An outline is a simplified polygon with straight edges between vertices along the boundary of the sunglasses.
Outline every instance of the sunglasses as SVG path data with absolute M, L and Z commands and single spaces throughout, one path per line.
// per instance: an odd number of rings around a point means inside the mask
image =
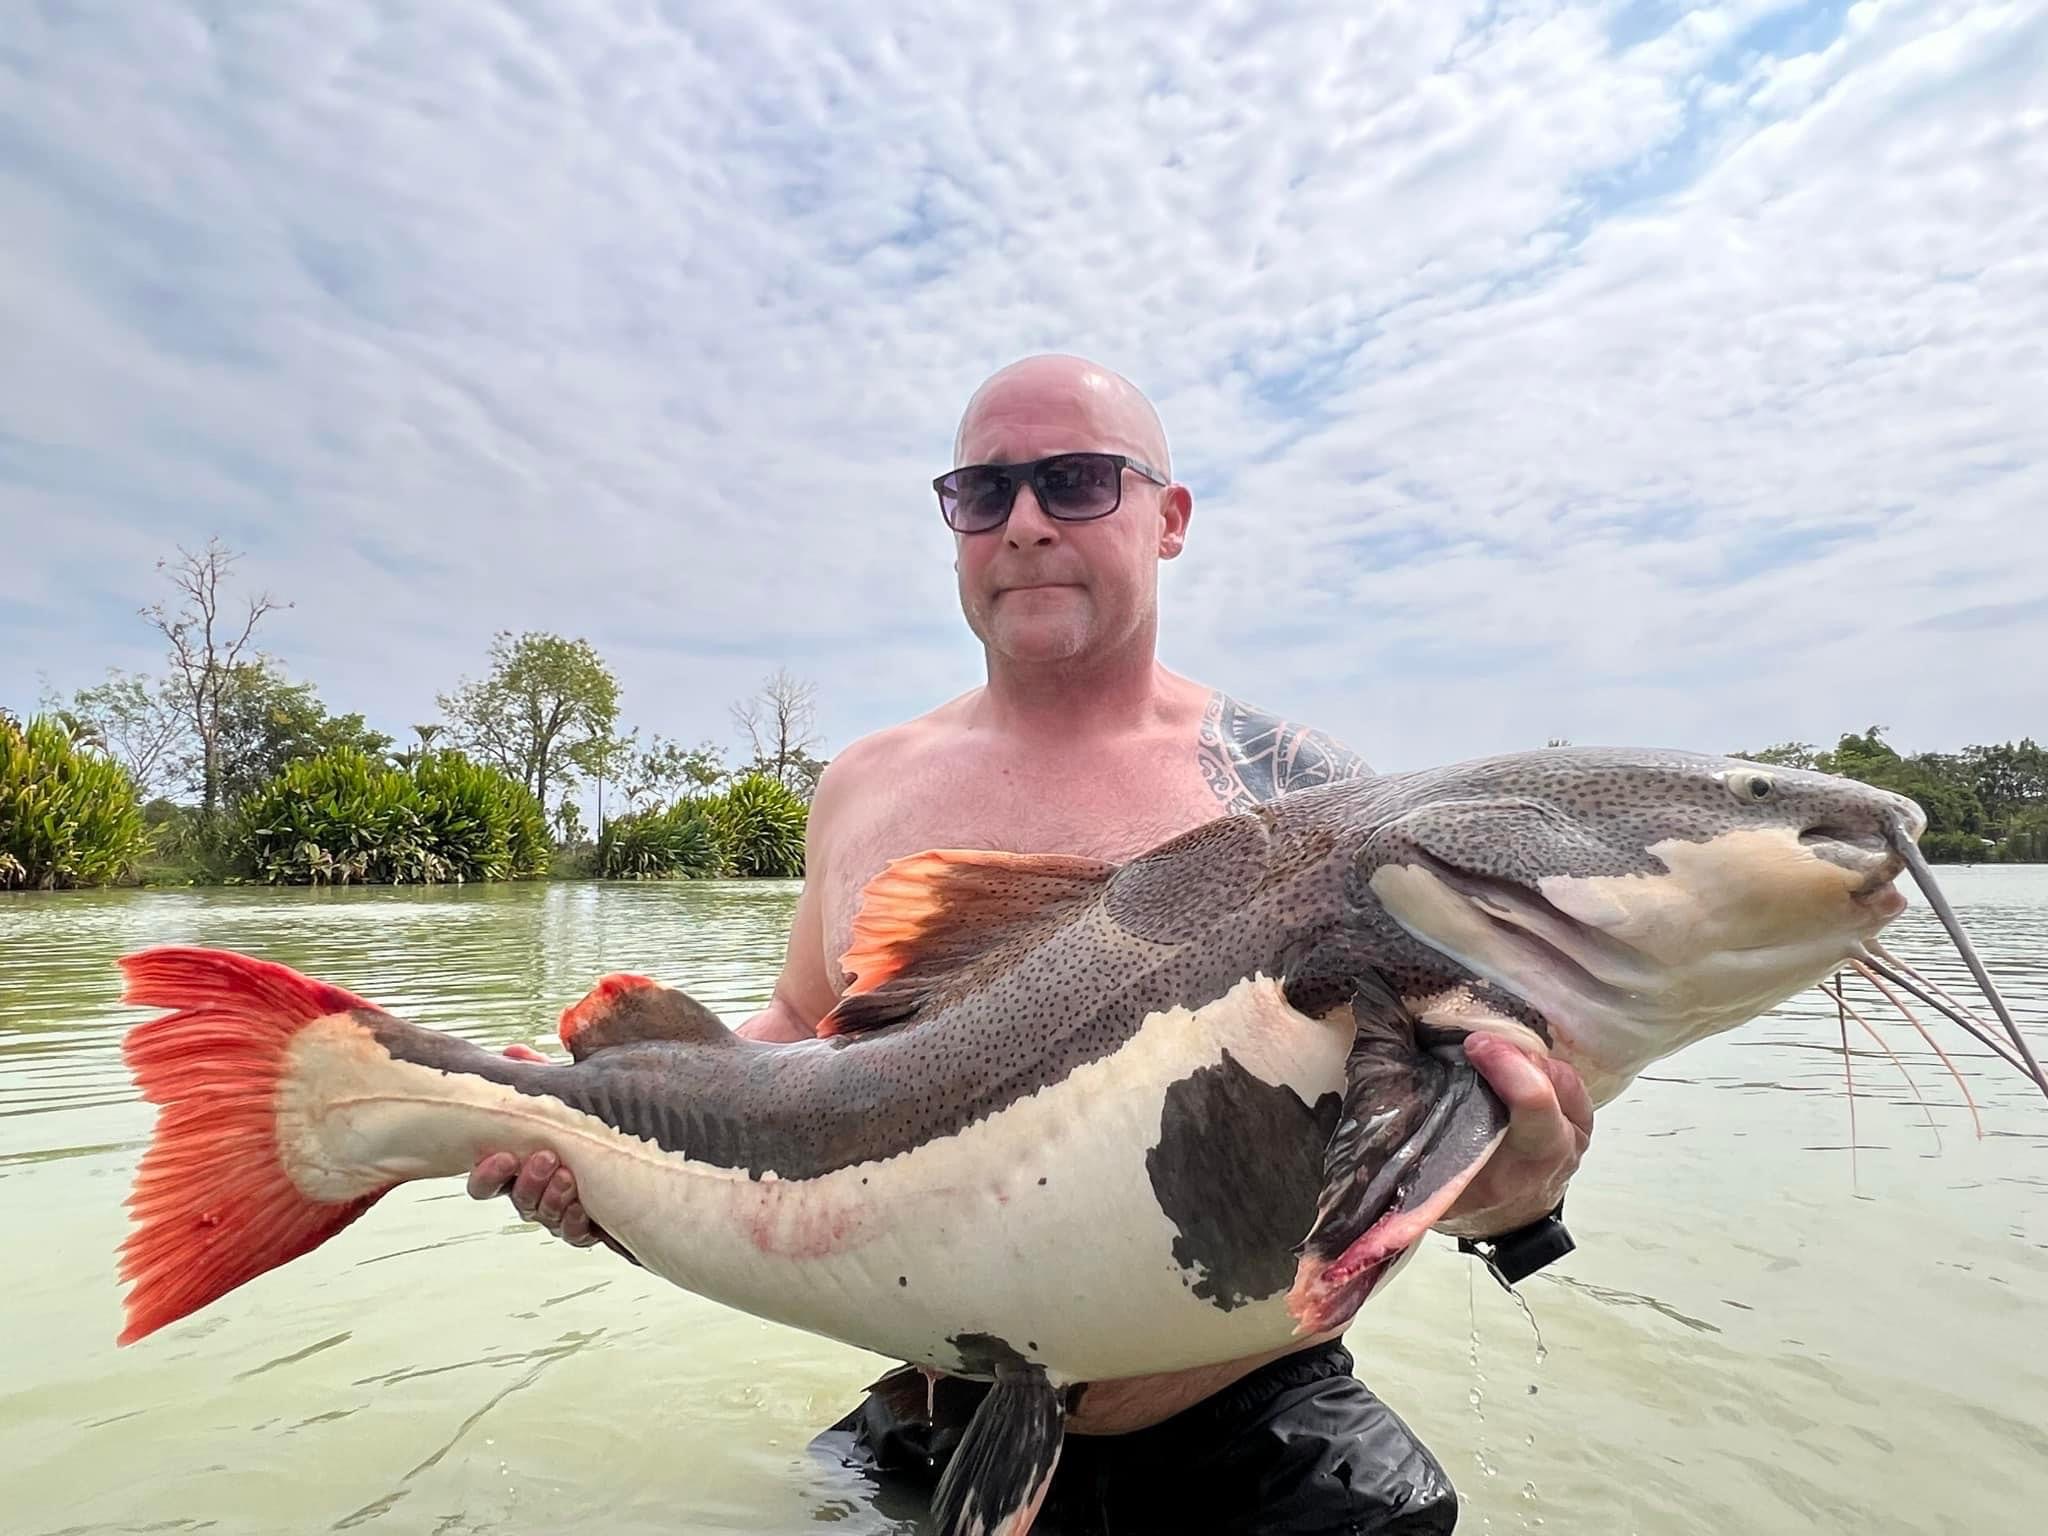
M 956 532 L 970 534 L 991 531 L 1008 521 L 1019 487 L 1029 483 L 1038 502 L 1048 515 L 1062 521 L 1088 521 L 1106 516 L 1120 507 L 1124 470 L 1128 469 L 1160 487 L 1170 483 L 1154 468 L 1124 454 L 1073 451 L 1018 464 L 981 464 L 955 468 L 932 481 L 945 522 Z

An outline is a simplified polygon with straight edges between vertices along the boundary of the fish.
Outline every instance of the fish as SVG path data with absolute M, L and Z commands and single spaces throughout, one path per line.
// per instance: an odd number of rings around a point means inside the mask
M 1645 1069 L 1852 968 L 1920 998 L 2048 1090 L 2048 1081 L 1917 848 L 1927 818 L 1912 799 L 1836 776 L 1674 749 L 1550 748 L 1316 785 L 1205 823 L 1126 861 L 952 847 L 896 858 L 866 884 L 841 967 L 845 988 L 811 1040 L 744 1040 L 685 990 L 639 973 L 605 975 L 558 1017 L 568 1061 L 487 1047 L 404 1020 L 344 987 L 232 950 L 169 944 L 121 957 L 127 1003 L 168 1010 L 127 1033 L 123 1057 L 158 1117 L 127 1202 L 125 1346 L 318 1249 L 405 1181 L 464 1176 L 483 1153 L 550 1151 L 575 1171 L 584 1208 L 637 1263 L 679 1288 L 750 1314 L 935 1372 L 991 1383 L 933 1495 L 939 1531 L 1025 1536 L 1046 1496 L 1072 1414 L 1091 1383 L 1243 1359 L 1343 1329 L 1396 1277 L 1501 1143 L 1508 1115 L 1463 1051 L 1470 1035 L 1492 1033 L 1575 1067 L 1597 1108 L 1626 1090 Z M 1918 883 L 1998 1015 L 2004 1035 L 1890 955 L 1878 935 L 1906 906 L 1901 874 Z

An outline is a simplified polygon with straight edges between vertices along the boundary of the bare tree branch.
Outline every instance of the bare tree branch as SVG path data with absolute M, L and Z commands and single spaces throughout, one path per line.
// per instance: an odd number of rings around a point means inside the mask
M 220 744 L 223 703 L 233 677 L 262 617 L 289 605 L 261 593 L 249 599 L 246 613 L 233 640 L 223 645 L 215 634 L 222 621 L 221 585 L 238 556 L 213 537 L 198 555 L 178 546 L 179 561 L 161 560 L 156 564 L 186 601 L 175 614 L 160 601 L 140 611 L 166 639 L 172 670 L 171 680 L 199 747 L 202 817 L 210 821 L 218 807 L 221 775 Z M 221 632 L 235 633 L 231 619 Z

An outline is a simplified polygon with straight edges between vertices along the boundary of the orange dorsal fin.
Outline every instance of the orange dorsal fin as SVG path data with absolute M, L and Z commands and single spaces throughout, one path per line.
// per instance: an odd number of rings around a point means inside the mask
M 1119 865 L 1086 857 L 956 849 L 927 851 L 891 862 L 865 885 L 841 968 L 849 979 L 846 993 L 816 1027 L 820 1037 L 868 1030 L 911 1017 L 945 981 L 956 980 L 964 970 L 1030 944 L 1098 895 Z
M 558 1036 L 577 1062 L 606 1047 L 634 1042 L 665 1041 L 708 1044 L 733 1037 L 725 1024 L 688 994 L 639 975 L 616 973 L 603 977 L 584 998 L 561 1013 Z

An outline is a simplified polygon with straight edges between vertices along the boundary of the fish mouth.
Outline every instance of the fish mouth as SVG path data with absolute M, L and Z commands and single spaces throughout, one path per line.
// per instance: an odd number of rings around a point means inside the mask
M 1513 880 L 1463 869 L 1424 849 L 1415 849 L 1409 857 L 1462 899 L 1487 922 L 1491 935 L 1515 957 L 1517 972 L 1525 966 L 1573 995 L 1615 1004 L 1623 1003 L 1626 988 L 1642 969 L 1641 959 L 1629 947 L 1557 906 L 1540 892 Z M 1461 1042 L 1471 1029 L 1435 1025 L 1427 1045 Z M 1535 1007 L 1535 989 L 1507 974 L 1495 978 Z
M 1862 877 L 1849 893 L 1851 901 L 1880 913 L 1886 921 L 1903 909 L 1907 901 L 1895 882 L 1908 869 L 1908 861 L 1899 848 L 1909 835 L 1903 825 L 1885 831 L 1853 829 L 1825 824 L 1801 831 L 1797 841 L 1817 858 Z

